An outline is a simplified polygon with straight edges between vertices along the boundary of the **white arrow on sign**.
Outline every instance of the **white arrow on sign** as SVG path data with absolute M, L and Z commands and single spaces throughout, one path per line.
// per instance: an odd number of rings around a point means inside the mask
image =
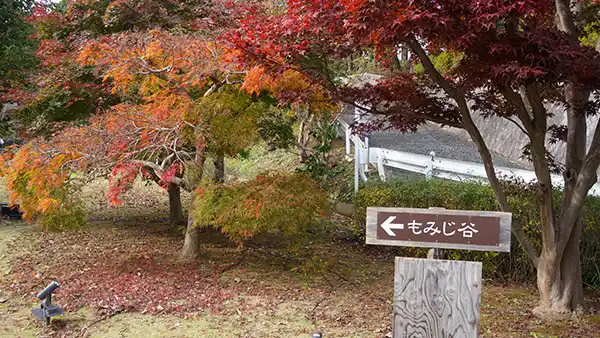
M 396 216 L 390 216 L 380 225 L 385 232 L 390 236 L 396 236 L 396 234 L 391 230 L 394 229 L 398 229 L 403 230 L 404 228 L 404 224 L 400 223 L 393 223 L 393 222 L 396 218 Z

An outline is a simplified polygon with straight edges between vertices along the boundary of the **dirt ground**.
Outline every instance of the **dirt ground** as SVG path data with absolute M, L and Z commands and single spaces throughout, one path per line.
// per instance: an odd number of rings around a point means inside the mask
M 291 243 L 272 235 L 254 239 L 241 250 L 217 233 L 205 231 L 202 258 L 195 264 L 186 264 L 177 261 L 177 253 L 182 243 L 181 231 L 163 224 L 161 219 L 142 218 L 92 222 L 87 228 L 80 231 L 60 233 L 44 233 L 24 224 L 0 224 L 0 337 L 40 337 L 43 326 L 31 316 L 31 309 L 39 304 L 34 294 L 54 278 L 63 283 L 53 300 L 68 312 L 54 321 L 44 334 L 49 337 L 309 337 L 314 330 L 321 330 L 325 337 L 384 337 L 390 332 L 393 273 L 393 251 L 365 246 L 348 239 L 345 234 L 331 229 L 315 234 L 299 243 Z M 542 322 L 532 316 L 529 311 L 535 305 L 536 295 L 532 289 L 485 284 L 481 309 L 481 337 L 600 337 L 600 315 L 587 315 L 570 321 Z

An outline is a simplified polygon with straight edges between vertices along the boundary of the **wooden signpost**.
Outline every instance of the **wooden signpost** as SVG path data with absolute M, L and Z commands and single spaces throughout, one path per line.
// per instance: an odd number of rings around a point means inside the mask
M 453 261 L 396 257 L 395 265 L 393 338 L 423 337 L 440 338 L 467 338 L 479 336 L 480 301 L 482 282 L 482 264 L 477 262 Z M 449 210 L 437 208 L 425 209 L 394 208 L 367 208 L 366 244 L 424 247 L 438 249 L 455 249 L 510 252 L 510 238 L 511 214 L 499 212 Z

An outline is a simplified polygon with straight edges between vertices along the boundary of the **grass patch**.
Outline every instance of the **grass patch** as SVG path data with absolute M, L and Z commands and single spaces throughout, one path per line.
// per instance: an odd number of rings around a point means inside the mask
M 291 150 L 277 149 L 273 151 L 268 151 L 265 144 L 259 144 L 249 149 L 247 155 L 234 158 L 226 158 L 225 163 L 226 171 L 227 175 L 242 181 L 254 179 L 257 175 L 266 171 L 293 172 L 300 164 L 298 155 L 294 154 Z

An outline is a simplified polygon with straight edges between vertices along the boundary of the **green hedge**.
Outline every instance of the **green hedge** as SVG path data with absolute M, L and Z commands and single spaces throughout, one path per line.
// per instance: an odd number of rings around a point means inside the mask
M 408 207 L 419 208 L 440 207 L 451 209 L 497 211 L 499 208 L 491 188 L 477 183 L 457 182 L 440 180 L 420 181 L 398 181 L 370 184 L 359 192 L 355 198 L 355 213 L 353 227 L 358 236 L 364 237 L 366 209 L 368 206 L 391 207 Z M 481 252 L 477 251 L 449 250 L 450 259 L 480 261 L 484 264 L 484 278 L 488 278 L 501 282 L 532 282 L 535 277 L 535 270 L 513 235 L 511 253 Z M 583 279 L 586 284 L 600 286 L 600 197 L 589 197 L 586 203 L 583 216 L 584 232 L 581 246 Z M 539 205 L 534 190 L 529 185 L 514 183 L 504 184 L 513 213 L 513 222 L 523 224 L 525 232 L 539 251 L 541 245 Z M 395 249 L 399 255 L 408 256 L 425 257 L 427 250 L 421 248 L 404 247 Z M 556 190 L 556 202 L 560 201 L 561 192 Z

